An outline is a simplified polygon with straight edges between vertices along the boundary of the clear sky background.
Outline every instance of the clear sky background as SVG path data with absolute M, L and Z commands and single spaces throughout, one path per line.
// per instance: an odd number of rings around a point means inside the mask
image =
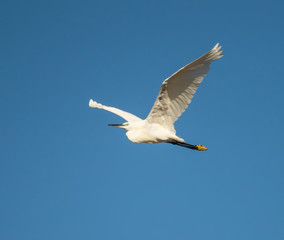
M 1 33 L 0 40 L 1 125 L 0 130 L 0 240 L 60 240 L 64 239 L 133 240 L 172 240 L 209 240 L 284 239 L 284 168 L 283 137 L 284 133 L 283 60 L 284 41 L 283 24 L 283 3 L 279 1 L 112 1 L 34 1 L 4 0 L 1 5 L 0 12 Z M 224 48 L 224 57 L 213 63 L 210 72 L 201 85 L 188 109 L 176 123 L 177 134 L 191 144 L 202 144 L 208 147 L 208 152 L 199 152 L 168 144 L 133 144 L 126 138 L 124 130 L 108 127 L 107 123 L 121 123 L 125 121 L 109 112 L 88 108 L 90 98 L 107 105 L 117 107 L 145 118 L 150 110 L 158 93 L 162 81 L 181 67 L 210 50 L 218 41 Z

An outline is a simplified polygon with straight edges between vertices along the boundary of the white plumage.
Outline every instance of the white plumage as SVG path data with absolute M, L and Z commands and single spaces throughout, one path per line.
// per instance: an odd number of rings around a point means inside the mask
M 116 126 L 127 130 L 126 134 L 129 140 L 136 143 L 144 142 L 149 143 L 155 143 L 166 142 L 198 150 L 206 150 L 206 148 L 200 145 L 194 145 L 188 144 L 182 139 L 176 136 L 176 132 L 174 127 L 174 123 L 186 109 L 190 103 L 198 87 L 210 69 L 210 63 L 222 57 L 223 56 L 221 48 L 218 43 L 213 49 L 196 60 L 185 66 L 168 78 L 163 82 L 160 91 L 156 100 L 147 118 L 143 120 L 132 114 L 113 107 L 105 106 L 96 102 L 91 99 L 89 103 L 90 107 L 106 110 L 118 115 L 126 120 L 127 122 L 123 124 L 110 124 L 110 126 Z

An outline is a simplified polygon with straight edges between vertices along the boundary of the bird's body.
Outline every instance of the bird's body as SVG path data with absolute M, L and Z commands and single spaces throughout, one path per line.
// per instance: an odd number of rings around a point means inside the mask
M 174 140 L 182 142 L 184 142 L 184 140 L 176 136 L 174 133 L 157 123 L 149 123 L 145 120 L 141 120 L 129 125 L 130 127 L 126 134 L 129 140 L 135 143 L 156 143 L 167 142 L 170 140 Z M 133 127 L 130 126 L 133 125 Z
M 166 142 L 197 150 L 206 150 L 206 148 L 200 145 L 192 145 L 187 143 L 180 137 L 176 136 L 176 132 L 174 127 L 174 123 L 185 110 L 190 103 L 197 88 L 209 70 L 209 66 L 211 62 L 220 58 L 223 57 L 221 47 L 217 44 L 213 49 L 198 59 L 182 68 L 175 73 L 163 82 L 158 96 L 154 105 L 147 118 L 144 120 L 132 114 L 116 108 L 105 106 L 96 102 L 91 99 L 89 103 L 90 107 L 106 110 L 118 115 L 126 120 L 127 122 L 123 124 L 109 124 L 110 126 L 114 126 L 122 128 L 126 130 L 126 134 L 129 140 L 135 143 L 157 143 Z

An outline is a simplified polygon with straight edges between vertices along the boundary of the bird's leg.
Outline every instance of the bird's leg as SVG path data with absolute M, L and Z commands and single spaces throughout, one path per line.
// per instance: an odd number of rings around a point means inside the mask
M 178 145 L 184 147 L 189 148 L 194 150 L 203 151 L 207 150 L 207 148 L 201 145 L 192 145 L 187 143 L 181 142 L 174 140 L 170 140 L 172 141 L 167 142 L 175 145 Z

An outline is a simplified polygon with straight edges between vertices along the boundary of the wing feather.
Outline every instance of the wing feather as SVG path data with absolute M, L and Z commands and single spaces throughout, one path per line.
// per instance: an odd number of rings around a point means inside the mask
M 123 118 L 127 121 L 132 121 L 143 120 L 138 117 L 132 114 L 119 109 L 113 107 L 109 107 L 96 102 L 91 99 L 90 98 L 89 105 L 90 107 L 95 108 L 102 109 L 113 113 Z
M 210 63 L 222 57 L 223 56 L 220 44 L 216 44 L 212 50 L 202 56 L 179 70 L 163 82 L 160 91 L 156 100 L 146 120 L 152 123 L 158 123 L 175 133 L 174 123 L 186 109 L 190 103 L 198 87 L 204 78 L 207 74 L 210 68 Z

